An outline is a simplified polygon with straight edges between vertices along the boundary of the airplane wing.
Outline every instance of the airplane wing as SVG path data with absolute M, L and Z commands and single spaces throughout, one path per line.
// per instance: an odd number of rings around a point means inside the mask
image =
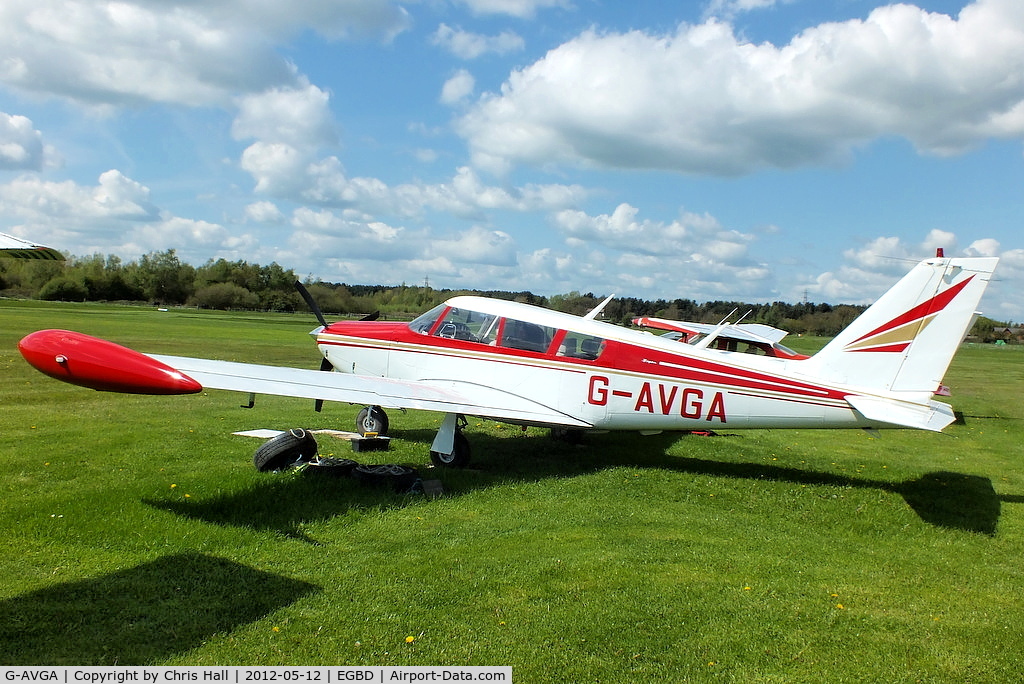
M 221 389 L 250 393 L 275 395 L 395 408 L 417 409 L 479 416 L 514 422 L 584 428 L 592 425 L 544 405 L 505 391 L 474 383 L 445 380 L 427 380 L 412 381 L 321 371 L 151 354 L 145 355 L 191 378 L 207 389 Z
M 650 328 L 669 331 L 680 332 L 687 334 L 705 333 L 714 328 L 715 326 L 663 319 L 654 317 L 645 316 L 643 317 L 637 317 L 632 319 L 632 324 Z
M 513 423 L 584 428 L 593 426 L 548 406 L 507 391 L 474 382 L 439 379 L 403 380 L 342 373 L 142 353 L 106 340 L 67 330 L 43 330 L 29 334 L 18 343 L 19 350 L 28 363 L 44 374 L 65 382 L 102 391 L 142 394 L 170 395 L 195 393 L 207 389 L 221 389 L 256 394 L 267 394 L 396 408 L 408 408 L 487 417 Z
M 773 344 L 779 342 L 787 336 L 788 332 L 763 324 L 731 324 L 723 327 L 719 325 L 671 320 L 645 316 L 632 319 L 633 324 L 656 329 L 681 332 L 688 334 L 709 334 L 720 329 L 720 336 L 747 342 L 765 342 Z

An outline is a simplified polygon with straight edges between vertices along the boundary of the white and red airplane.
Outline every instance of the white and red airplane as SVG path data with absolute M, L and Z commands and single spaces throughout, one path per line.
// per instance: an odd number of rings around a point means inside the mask
M 978 314 L 976 308 L 999 259 L 993 258 L 945 258 L 941 254 L 921 262 L 823 349 L 809 358 L 751 355 L 692 345 L 595 320 L 596 311 L 581 317 L 514 302 L 471 296 L 455 296 L 409 323 L 365 320 L 325 323 L 312 332 L 324 361 L 319 371 L 140 353 L 78 332 L 43 330 L 24 337 L 18 347 L 29 364 L 54 378 L 99 390 L 148 394 L 187 394 L 207 388 L 362 404 L 361 431 L 386 432 L 388 418 L 381 408 L 420 409 L 446 414 L 431 447 L 431 459 L 439 465 L 464 466 L 469 458 L 469 444 L 461 430 L 467 414 L 508 423 L 577 430 L 630 430 L 644 432 L 755 428 L 912 428 L 939 431 L 955 420 L 950 405 L 932 400 L 956 351 Z

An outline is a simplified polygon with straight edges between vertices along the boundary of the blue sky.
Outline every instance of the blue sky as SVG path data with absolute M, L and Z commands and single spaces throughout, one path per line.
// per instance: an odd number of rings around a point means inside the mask
M 712 0 L 690 3 L 595 0 L 306 0 L 284 3 L 273 0 L 6 0 L 0 7 L 0 231 L 77 254 L 116 254 L 126 259 L 171 248 L 197 266 L 211 258 L 282 264 L 298 274 L 351 283 L 422 284 L 450 288 L 528 290 L 547 295 L 576 291 L 653 298 L 869 303 L 919 259 L 943 247 L 948 255 L 996 255 L 1003 258 L 982 308 L 997 320 L 1024 320 L 1024 4 L 1018 0 L 930 1 L 899 5 L 869 0 Z

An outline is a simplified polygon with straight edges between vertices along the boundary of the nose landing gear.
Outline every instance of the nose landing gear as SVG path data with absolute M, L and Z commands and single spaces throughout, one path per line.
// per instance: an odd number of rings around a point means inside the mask
M 432 444 L 430 454 L 432 462 L 437 466 L 463 468 L 469 463 L 471 453 L 468 440 L 461 431 L 467 424 L 466 418 L 460 414 L 447 414 Z

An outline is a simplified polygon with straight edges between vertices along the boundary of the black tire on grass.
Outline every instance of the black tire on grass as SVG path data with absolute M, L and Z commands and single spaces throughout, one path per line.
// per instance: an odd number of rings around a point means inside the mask
M 316 440 L 310 431 L 303 429 L 292 429 L 267 441 L 256 450 L 253 459 L 255 467 L 261 472 L 266 472 L 283 469 L 290 466 L 309 461 L 316 457 L 318 448 Z
M 420 478 L 417 469 L 406 466 L 390 464 L 388 465 L 358 465 L 352 469 L 352 477 L 360 482 L 371 485 L 390 488 L 397 492 L 409 492 Z
M 359 465 L 355 460 L 329 457 L 321 457 L 309 463 L 306 467 L 305 473 L 320 477 L 350 477 L 353 469 Z

